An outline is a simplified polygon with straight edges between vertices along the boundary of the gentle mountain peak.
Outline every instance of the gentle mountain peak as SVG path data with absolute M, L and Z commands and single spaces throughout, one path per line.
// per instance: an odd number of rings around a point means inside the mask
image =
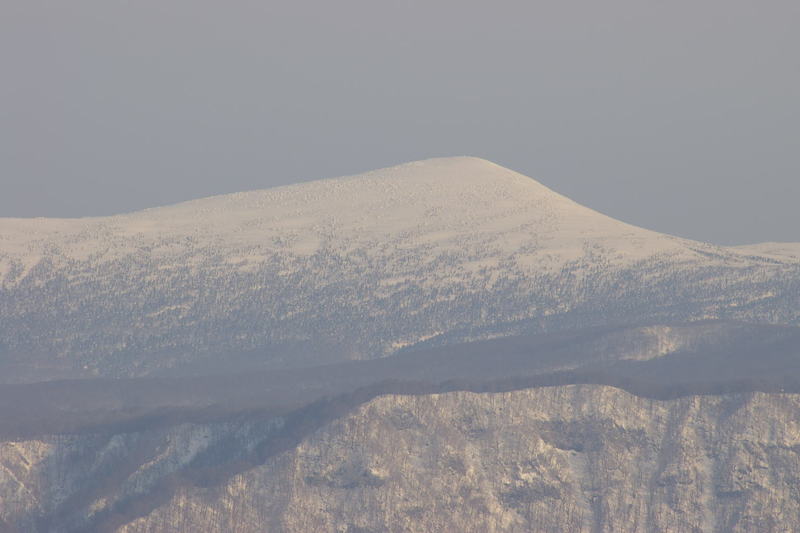
M 501 232 L 505 226 L 496 224 L 499 219 L 513 220 L 514 226 L 570 216 L 607 218 L 573 202 L 528 177 L 483 159 L 470 157 L 449 157 L 417 161 L 355 175 L 314 181 L 261 190 L 217 196 L 112 218 L 125 224 L 135 221 L 136 226 L 156 221 L 160 231 L 169 226 L 174 229 L 206 227 L 209 232 L 236 231 L 243 225 L 262 228 L 262 232 L 283 231 L 291 233 L 308 230 L 346 235 L 351 239 L 369 234 L 376 240 L 410 231 L 417 232 L 439 228 L 464 234 L 478 231 Z
M 427 175 L 432 174 L 438 174 L 441 179 L 453 178 L 462 175 L 469 178 L 495 179 L 514 179 L 514 177 L 521 177 L 530 181 L 534 181 L 529 178 L 486 159 L 469 156 L 455 156 L 451 157 L 437 157 L 414 161 L 369 172 L 368 174 L 385 174 L 389 175 L 398 174 L 414 175 L 419 174 Z
M 116 216 L 81 219 L 0 219 L 0 279 L 19 279 L 46 256 L 51 263 L 66 264 L 75 261 L 106 261 L 144 254 L 175 262 L 191 255 L 203 258 L 210 253 L 257 268 L 274 257 L 308 256 L 323 251 L 344 255 L 362 253 L 384 257 L 401 251 L 424 258 L 432 254 L 467 255 L 484 266 L 512 259 L 521 269 L 535 271 L 558 270 L 568 263 L 584 259 L 589 250 L 603 250 L 609 262 L 629 265 L 661 253 L 694 257 L 695 244 L 625 224 L 578 204 L 526 176 L 486 160 L 473 157 L 448 157 L 422 160 L 351 176 L 308 182 L 269 189 L 223 195 Z
M 473 249 L 477 257 L 525 257 L 547 248 L 552 267 L 582 256 L 587 242 L 620 250 L 620 256 L 632 260 L 648 254 L 655 248 L 663 250 L 675 247 L 654 234 L 632 227 L 577 204 L 528 177 L 484 159 L 472 157 L 450 157 L 421 160 L 352 176 L 315 181 L 263 190 L 223 195 L 118 216 L 68 220 L 46 219 L 0 219 L 5 239 L 0 250 L 0 267 L 8 272 L 15 259 L 26 270 L 47 254 L 81 261 L 93 256 L 111 260 L 149 248 L 168 255 L 184 253 L 190 242 L 196 253 L 207 250 L 263 258 L 282 253 L 307 255 L 325 248 L 346 254 L 359 249 L 373 254 L 377 249 L 413 248 L 425 253 L 461 253 Z M 660 241 L 643 247 L 642 240 L 651 241 L 655 236 Z M 532 267 L 539 262 L 532 257 L 523 261 Z
M 350 177 L 350 179 L 365 178 L 369 180 L 382 178 L 388 181 L 403 181 L 409 187 L 422 184 L 435 185 L 440 188 L 449 187 L 457 188 L 479 185 L 490 187 L 526 187 L 529 193 L 544 193 L 556 196 L 558 194 L 529 177 L 482 158 L 466 156 L 444 157 L 425 159 L 385 168 Z M 337 181 L 336 178 L 324 181 Z
M 158 207 L 115 217 L 119 219 L 165 217 L 174 221 L 224 213 L 237 216 L 248 212 L 252 215 L 260 214 L 270 217 L 288 207 L 318 217 L 335 214 L 339 219 L 358 212 L 363 214 L 378 206 L 380 212 L 409 204 L 426 205 L 439 211 L 468 213 L 477 201 L 482 209 L 499 210 L 505 208 L 504 201 L 548 203 L 585 209 L 529 177 L 481 158 L 463 156 L 433 158 L 411 162 L 354 175 L 316 180 L 266 189 L 214 196 L 163 207 Z M 491 204 L 492 199 L 501 201 L 495 205 Z

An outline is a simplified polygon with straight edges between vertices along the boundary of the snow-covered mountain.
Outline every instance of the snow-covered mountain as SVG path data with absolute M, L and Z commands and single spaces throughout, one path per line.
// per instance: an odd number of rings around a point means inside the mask
M 62 532 L 307 531 L 581 531 L 790 531 L 800 522 L 797 491 L 800 481 L 800 244 L 771 243 L 725 248 L 632 227 L 575 203 L 526 177 L 481 159 L 449 158 L 423 161 L 355 176 L 198 200 L 119 216 L 81 219 L 0 219 L 0 531 Z
M 355 176 L 209 198 L 112 217 L 73 219 L 0 219 L 0 368 L 3 382 L 31 381 L 70 376 L 129 376 L 202 373 L 258 367 L 281 367 L 380 357 L 416 347 L 596 325 L 684 321 L 717 318 L 788 324 L 800 324 L 800 244 L 773 244 L 725 248 L 660 234 L 622 223 L 571 201 L 527 177 L 479 158 L 460 157 L 425 160 Z

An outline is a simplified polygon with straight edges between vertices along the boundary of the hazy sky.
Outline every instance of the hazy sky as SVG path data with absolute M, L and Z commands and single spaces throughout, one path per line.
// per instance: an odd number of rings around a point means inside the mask
M 0 216 L 76 216 L 115 213 L 209 195 L 347 174 L 438 155 L 479 155 L 524 173 L 590 207 L 643 227 L 724 244 L 774 240 L 800 241 L 800 4 L 797 0 L 629 1 L 362 1 L 52 0 L 1 0 L 0 5 Z

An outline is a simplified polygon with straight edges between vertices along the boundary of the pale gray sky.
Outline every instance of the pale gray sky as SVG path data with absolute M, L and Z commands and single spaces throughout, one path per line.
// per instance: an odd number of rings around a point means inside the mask
M 209 195 L 347 174 L 432 156 L 471 155 L 484 157 L 529 175 L 584 204 L 631 223 L 674 234 L 725 244 L 773 240 L 800 241 L 800 6 L 798 0 L 550 1 L 467 1 L 137 0 L 4 0 L 0 4 L 0 216 L 76 216 L 115 213 Z

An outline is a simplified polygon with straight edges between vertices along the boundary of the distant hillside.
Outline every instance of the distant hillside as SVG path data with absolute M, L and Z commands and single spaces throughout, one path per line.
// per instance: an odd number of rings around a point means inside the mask
M 479 158 L 446 158 L 416 162 L 355 176 L 209 198 L 112 217 L 77 219 L 0 219 L 0 381 L 27 382 L 53 378 L 107 376 L 190 375 L 297 366 L 382 357 L 419 344 L 438 344 L 602 325 L 718 319 L 797 325 L 800 318 L 800 258 L 772 247 L 724 248 L 664 235 L 627 225 L 572 202 L 531 179 Z

